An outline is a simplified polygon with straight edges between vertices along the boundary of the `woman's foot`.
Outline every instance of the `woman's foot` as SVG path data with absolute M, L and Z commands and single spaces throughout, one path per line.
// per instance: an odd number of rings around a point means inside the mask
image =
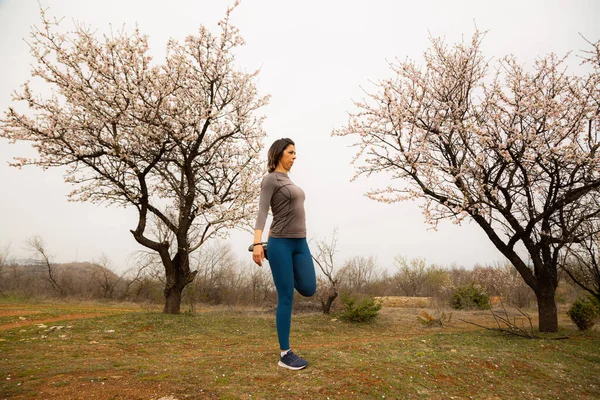
M 295 355 L 290 349 L 286 354 L 280 357 L 280 361 L 278 363 L 279 366 L 293 370 L 299 370 L 305 368 L 309 363 L 305 360 Z

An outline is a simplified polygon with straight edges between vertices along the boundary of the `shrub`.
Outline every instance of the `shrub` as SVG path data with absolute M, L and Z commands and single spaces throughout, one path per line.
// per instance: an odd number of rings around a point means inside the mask
M 345 293 L 341 298 L 344 309 L 340 316 L 341 319 L 350 322 L 367 322 L 373 320 L 377 315 L 382 306 L 381 301 L 376 300 L 369 296 L 361 297 L 358 295 L 353 295 Z
M 480 285 L 472 284 L 468 286 L 459 287 L 452 295 L 451 304 L 454 309 L 462 310 L 463 309 L 479 309 L 483 310 L 492 308 L 491 307 L 489 296 Z
M 580 298 L 575 301 L 567 313 L 570 318 L 577 326 L 581 330 L 586 330 L 592 328 L 595 324 L 596 320 L 600 314 L 600 306 L 597 300 L 588 296 L 584 298 Z

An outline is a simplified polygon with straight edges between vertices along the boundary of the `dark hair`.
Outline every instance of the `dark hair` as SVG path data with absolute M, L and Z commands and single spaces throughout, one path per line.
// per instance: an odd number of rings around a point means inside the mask
M 285 149 L 290 145 L 295 145 L 292 139 L 286 138 L 276 140 L 269 149 L 268 154 L 268 172 L 270 173 L 274 171 L 278 165 L 281 158 Z

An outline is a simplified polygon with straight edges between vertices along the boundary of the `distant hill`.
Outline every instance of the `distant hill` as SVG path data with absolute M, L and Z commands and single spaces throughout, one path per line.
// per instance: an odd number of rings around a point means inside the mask
M 119 279 L 118 275 L 112 271 L 94 263 L 86 262 L 73 262 L 67 263 L 50 264 L 56 273 L 60 275 L 64 274 L 68 274 L 74 277 L 87 277 L 94 276 L 100 273 L 106 273 L 109 278 Z M 39 274 L 45 275 L 47 272 L 45 265 L 36 263 L 31 261 L 27 261 L 24 263 L 21 262 L 14 265 L 8 265 L 3 268 L 4 274 L 10 274 L 15 271 L 26 274 L 38 275 Z
M 112 271 L 104 267 L 94 263 L 84 262 L 73 262 L 71 263 L 51 264 L 55 280 L 68 293 L 78 292 L 97 291 L 99 287 L 107 282 L 118 282 L 119 276 Z M 39 291 L 51 293 L 52 287 L 48 278 L 48 272 L 45 265 L 30 261 L 25 262 L 6 266 L 5 265 L 0 276 L 0 289 L 11 290 L 16 289 L 20 291 L 29 293 Z

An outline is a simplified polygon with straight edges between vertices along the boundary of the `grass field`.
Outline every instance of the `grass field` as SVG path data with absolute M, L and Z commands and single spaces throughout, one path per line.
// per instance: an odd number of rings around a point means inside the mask
M 346 399 L 600 399 L 600 331 L 580 333 L 561 310 L 560 317 L 561 332 L 530 340 L 485 330 L 457 320 L 461 318 L 492 327 L 495 323 L 488 312 L 455 312 L 451 323 L 441 328 L 425 328 L 416 320 L 421 308 L 383 308 L 374 324 L 349 324 L 321 314 L 302 314 L 293 316 L 292 345 L 296 352 L 312 362 L 308 369 L 294 372 L 277 367 L 278 350 L 273 313 L 254 310 L 236 310 L 209 308 L 179 315 L 163 315 L 159 311 L 121 304 L 25 302 L 0 299 L 0 399 L 193 399 L 212 398 L 235 399 Z

